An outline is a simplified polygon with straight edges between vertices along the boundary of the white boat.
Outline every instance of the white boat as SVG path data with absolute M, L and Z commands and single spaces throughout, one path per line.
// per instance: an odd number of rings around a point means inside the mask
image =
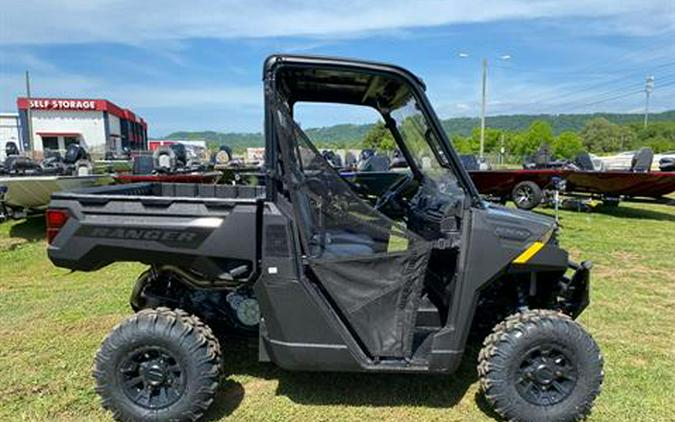
M 5 217 L 20 216 L 28 211 L 37 211 L 44 210 L 49 203 L 52 193 L 66 191 L 112 183 L 112 178 L 108 175 L 97 175 L 75 176 L 48 175 L 46 176 L 26 176 L 0 177 L 0 204 L 4 210 Z

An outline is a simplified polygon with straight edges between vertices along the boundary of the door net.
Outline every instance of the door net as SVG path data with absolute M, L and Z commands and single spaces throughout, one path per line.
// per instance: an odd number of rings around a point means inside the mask
M 404 357 L 410 354 L 416 312 L 431 247 L 428 242 L 378 211 L 352 191 L 349 185 L 323 157 L 292 118 L 289 107 L 284 103 L 278 101 L 274 111 L 275 129 L 283 160 L 284 181 L 293 202 L 304 251 L 310 266 L 322 287 L 326 290 L 361 341 L 373 356 L 386 357 Z

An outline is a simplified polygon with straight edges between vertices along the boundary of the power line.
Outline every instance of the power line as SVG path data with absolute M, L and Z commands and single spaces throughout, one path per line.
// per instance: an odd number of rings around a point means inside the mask
M 675 80 L 671 81 L 667 83 L 661 83 L 661 85 L 657 79 L 655 82 L 655 89 L 662 89 L 662 88 L 670 86 L 675 85 Z
M 583 104 L 580 104 L 573 107 L 568 107 L 563 109 L 563 111 L 582 109 L 588 107 L 604 103 L 611 101 L 628 97 L 640 94 L 644 94 L 644 89 L 639 89 L 641 90 L 636 90 L 622 94 L 613 96 L 599 100 Z M 657 79 L 654 90 L 661 90 L 666 87 L 673 86 L 675 85 L 675 80 L 670 81 L 666 83 L 659 84 Z
M 635 88 L 640 88 L 644 86 L 644 82 L 642 82 L 619 86 L 607 91 L 587 95 L 572 99 L 572 100 L 560 102 L 556 102 L 543 106 L 547 109 L 558 108 L 562 107 L 565 108 L 569 108 L 577 104 L 583 104 L 593 100 L 603 99 L 606 97 L 612 97 L 618 94 L 624 93 L 628 90 Z M 660 75 L 656 76 L 657 83 L 660 81 L 668 81 L 672 78 L 675 78 L 675 74 L 670 74 L 664 76 Z M 535 99 L 533 102 L 537 102 Z
M 575 108 L 582 108 L 591 106 L 603 103 L 614 100 L 623 98 L 637 94 L 640 94 L 644 92 L 641 88 L 640 90 L 637 90 L 626 93 L 621 94 L 595 101 L 579 105 L 574 107 Z
M 569 98 L 584 92 L 620 82 L 633 78 L 639 74 L 643 75 L 647 73 L 653 72 L 653 70 L 669 66 L 675 65 L 675 61 L 654 67 L 653 67 L 646 71 L 642 69 L 638 71 L 631 72 L 621 77 L 586 86 L 583 86 L 576 89 L 560 95 L 549 95 L 533 99 L 532 102 L 542 102 L 551 99 L 555 99 L 559 100 L 563 98 Z
M 582 108 L 603 103 L 610 101 L 627 97 L 638 94 L 642 94 L 645 92 L 643 88 L 639 90 L 636 90 L 622 94 L 613 96 L 599 100 L 579 105 L 575 108 Z M 658 84 L 658 80 L 657 79 L 654 89 L 661 89 L 666 87 L 675 85 L 675 80 L 670 81 L 665 83 Z

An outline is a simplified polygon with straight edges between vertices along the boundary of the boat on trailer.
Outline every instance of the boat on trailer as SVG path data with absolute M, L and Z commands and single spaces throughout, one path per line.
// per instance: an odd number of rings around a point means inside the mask
M 30 213 L 41 212 L 47 207 L 53 193 L 103 185 L 112 183 L 112 177 L 106 174 L 93 174 L 93 168 L 88 154 L 84 148 L 77 144 L 71 144 L 62 159 L 58 153 L 47 158 L 41 162 L 37 162 L 27 157 L 16 154 L 9 154 L 2 168 L 3 175 L 0 175 L 0 221 L 10 218 L 20 219 Z
M 214 172 L 177 173 L 173 174 L 148 174 L 144 175 L 134 174 L 118 174 L 114 176 L 115 182 L 123 184 L 131 183 L 148 182 L 177 183 L 215 184 L 222 177 L 220 172 L 212 171 Z
M 213 170 L 213 163 L 209 163 L 190 157 L 184 144 L 176 143 L 171 145 L 158 147 L 151 155 L 138 155 L 133 158 L 132 173 L 119 173 L 114 176 L 115 182 L 124 184 L 129 183 L 149 182 L 215 184 L 220 180 L 222 173 Z
M 586 171 L 561 169 L 542 169 L 528 170 L 515 170 L 468 171 L 471 177 L 480 193 L 495 198 L 502 200 L 512 199 L 517 206 L 527 209 L 535 207 L 540 201 L 518 200 L 533 194 L 537 197 L 541 197 L 545 191 L 551 189 L 556 178 L 567 182 L 563 193 L 570 194 L 578 194 L 596 198 L 609 203 L 618 202 L 619 199 L 648 198 L 658 200 L 675 191 L 675 172 Z M 538 188 L 541 192 L 527 192 Z
M 42 211 L 48 206 L 52 193 L 109 184 L 113 179 L 108 175 L 65 176 L 52 175 L 46 176 L 0 177 L 0 219 L 15 218 L 23 218 L 29 213 Z

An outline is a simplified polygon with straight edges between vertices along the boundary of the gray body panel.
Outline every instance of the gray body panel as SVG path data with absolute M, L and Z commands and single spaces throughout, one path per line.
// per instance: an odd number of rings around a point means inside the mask
M 48 256 L 56 265 L 82 271 L 92 271 L 118 261 L 134 261 L 155 265 L 173 265 L 196 270 L 212 278 L 224 272 L 222 260 L 248 261 L 253 267 L 257 260 L 257 210 L 260 205 L 261 188 L 231 186 L 152 184 L 143 183 L 128 185 L 107 187 L 54 195 L 49 208 L 67 209 L 72 216 L 48 249 Z

